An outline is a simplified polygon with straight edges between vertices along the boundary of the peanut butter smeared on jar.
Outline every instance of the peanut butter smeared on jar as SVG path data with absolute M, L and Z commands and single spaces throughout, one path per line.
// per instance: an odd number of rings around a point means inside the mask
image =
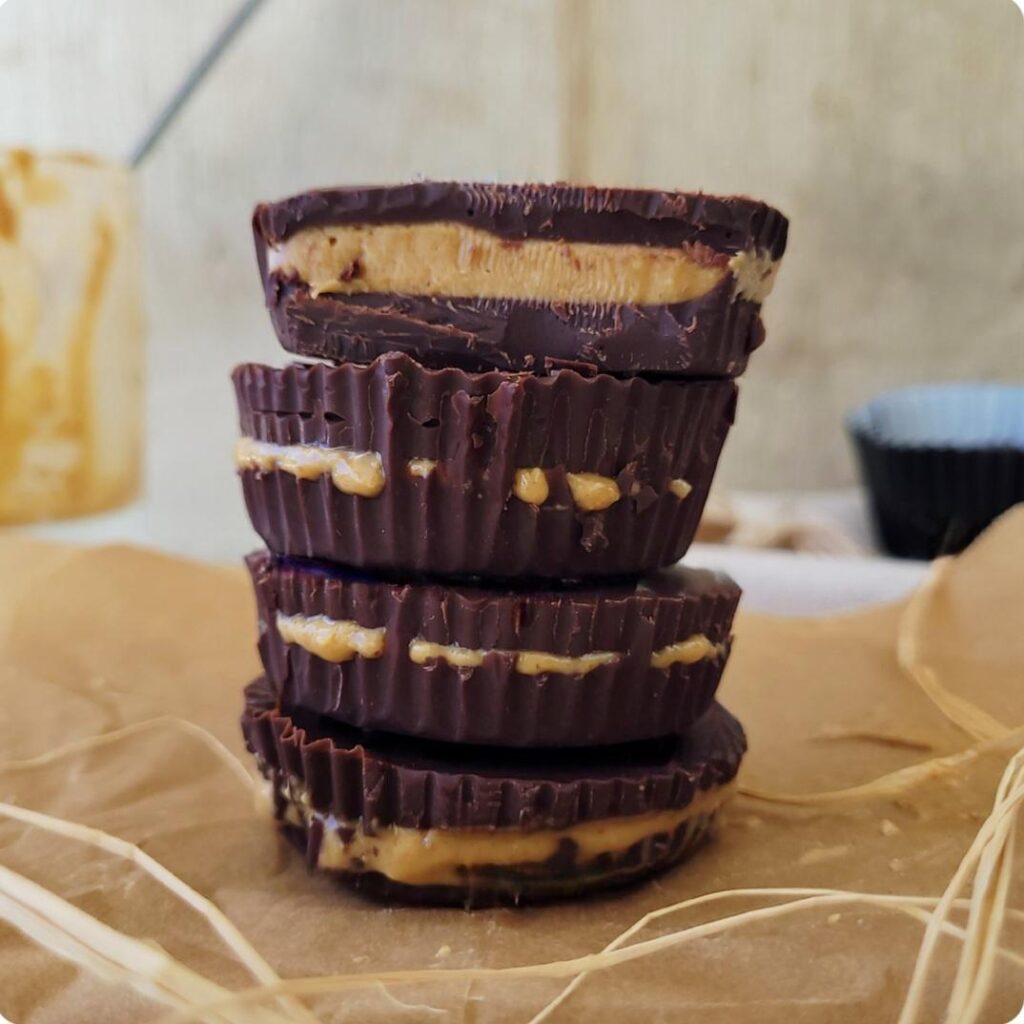
M 144 332 L 139 265 L 135 181 L 126 167 L 75 155 L 38 156 L 25 150 L 0 151 L 0 524 L 89 514 L 124 504 L 136 495 L 140 476 L 142 436 L 142 363 Z

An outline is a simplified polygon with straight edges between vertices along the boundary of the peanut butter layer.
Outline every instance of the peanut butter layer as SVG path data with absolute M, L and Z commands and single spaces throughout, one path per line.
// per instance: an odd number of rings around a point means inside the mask
M 536 467 L 517 469 L 514 476 L 513 493 L 518 499 L 527 503 L 539 506 L 546 501 L 550 492 L 544 469 Z
M 601 666 L 615 663 L 623 657 L 622 653 L 610 651 L 595 651 L 573 656 L 535 650 L 474 649 L 454 644 L 442 644 L 415 637 L 408 645 L 408 657 L 414 663 L 420 665 L 440 659 L 457 668 L 476 668 L 481 666 L 489 653 L 515 655 L 515 671 L 523 675 L 555 674 L 584 675 Z M 385 627 L 364 627 L 351 620 L 335 620 L 323 615 L 286 615 L 278 613 L 276 620 L 277 632 L 286 643 L 294 644 L 327 661 L 338 663 L 348 661 L 357 655 L 374 659 L 382 656 L 387 632 Z M 719 657 L 724 653 L 722 646 L 714 643 L 701 633 L 655 651 L 650 662 L 653 668 L 666 669 L 675 664 L 693 664 L 701 660 Z
M 724 653 L 723 645 L 713 643 L 708 637 L 702 634 L 696 634 L 686 639 L 667 646 L 653 653 L 651 659 L 651 666 L 657 669 L 665 669 L 676 663 L 687 665 L 696 663 L 703 660 L 719 657 Z
M 368 658 L 378 658 L 383 654 L 386 631 L 384 627 L 366 628 L 351 620 L 335 620 L 321 615 L 315 616 L 289 615 L 277 614 L 276 627 L 284 642 L 298 645 L 316 656 L 333 663 L 347 662 L 357 655 Z
M 575 657 L 528 650 L 515 652 L 499 652 L 515 654 L 515 670 L 521 675 L 535 675 L 549 673 L 573 675 L 585 675 L 599 666 L 613 663 L 621 657 L 614 652 L 593 652 Z M 480 667 L 489 651 L 465 648 L 457 645 L 444 645 L 416 639 L 409 644 L 409 657 L 415 664 L 423 664 L 432 660 L 442 659 L 456 667 Z
M 436 460 L 421 458 L 410 459 L 407 465 L 408 471 L 411 476 L 419 478 L 428 478 L 435 468 L 437 464 Z
M 344 493 L 373 498 L 383 491 L 386 481 L 380 453 L 306 445 L 279 445 L 243 437 L 236 443 L 235 458 L 237 469 L 263 472 L 282 471 L 301 479 L 315 479 L 329 474 L 335 486 Z M 611 477 L 589 472 L 569 473 L 566 477 L 575 505 L 584 512 L 603 511 L 617 502 L 622 496 L 618 483 Z M 542 505 L 551 495 L 544 468 L 531 467 L 515 470 L 512 493 L 516 498 L 529 504 Z M 438 466 L 436 459 L 412 458 L 406 464 L 408 475 L 419 478 L 428 478 Z M 677 479 L 670 482 L 667 489 L 681 499 L 686 497 L 692 489 L 685 480 Z
M 376 452 L 357 452 L 344 449 L 305 445 L 293 445 L 283 446 L 243 437 L 236 444 L 235 453 L 236 467 L 241 470 L 255 470 L 261 472 L 282 471 L 301 479 L 315 479 L 328 474 L 335 486 L 340 492 L 366 497 L 376 497 L 384 488 L 385 478 L 381 456 Z
M 571 842 L 579 864 L 592 861 L 604 854 L 619 855 L 648 836 L 673 834 L 684 823 L 716 813 L 735 791 L 733 782 L 699 792 L 686 808 L 583 822 L 561 829 L 419 829 L 391 826 L 367 833 L 361 821 L 343 822 L 311 808 L 304 787 L 294 778 L 285 784 L 287 802 L 282 817 L 285 822 L 306 829 L 315 821 L 323 827 L 323 838 L 317 854 L 317 867 L 348 872 L 378 872 L 393 881 L 417 885 L 463 885 L 465 868 L 510 868 L 542 864 Z
M 621 498 L 620 488 L 614 479 L 594 473 L 583 472 L 566 474 L 569 487 L 576 505 L 586 511 L 599 511 L 610 507 Z
M 413 224 L 374 224 L 304 228 L 269 250 L 268 269 L 299 277 L 314 294 L 394 293 L 436 297 L 497 298 L 551 302 L 602 303 L 654 305 L 680 303 L 706 295 L 731 272 L 736 276 L 738 293 L 762 301 L 772 286 L 775 264 L 769 255 L 743 252 L 730 258 L 696 242 L 672 247 L 536 239 L 512 240 L 463 224 L 441 221 Z

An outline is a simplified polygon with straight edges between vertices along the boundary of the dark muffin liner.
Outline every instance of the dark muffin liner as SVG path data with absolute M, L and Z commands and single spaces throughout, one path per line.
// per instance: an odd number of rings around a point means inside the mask
M 341 493 L 327 476 L 305 481 L 280 471 L 241 473 L 251 522 L 273 552 L 324 559 L 360 568 L 418 574 L 496 578 L 577 579 L 642 573 L 678 561 L 693 539 L 721 449 L 735 413 L 736 389 L 731 381 L 652 382 L 562 370 L 546 376 L 427 369 L 405 356 L 392 353 L 367 366 L 291 366 L 281 371 L 255 364 L 241 365 L 234 373 L 242 433 L 257 440 L 282 445 L 314 445 L 380 452 L 386 479 L 384 490 L 373 499 Z M 582 511 L 573 503 L 566 472 L 599 474 L 616 480 L 623 497 L 604 511 Z M 511 495 L 516 469 L 544 467 L 550 497 L 538 507 Z M 425 479 L 408 473 L 409 459 L 433 459 L 438 465 Z M 693 490 L 682 499 L 670 490 L 673 479 L 687 480 Z
M 739 296 L 732 271 L 708 295 L 686 302 L 662 305 L 538 302 L 451 296 L 442 298 L 375 293 L 313 297 L 302 284 L 268 270 L 268 249 L 303 228 L 334 225 L 452 222 L 487 231 L 513 242 L 532 239 L 660 246 L 696 245 L 705 260 L 724 264 L 739 252 L 763 253 L 778 261 L 785 251 L 788 222 L 780 212 L 749 198 L 628 189 L 603 189 L 562 185 L 522 186 L 425 182 L 391 187 L 333 189 L 310 192 L 255 208 L 254 227 L 257 255 L 271 318 L 284 348 L 295 353 L 338 360 L 369 361 L 386 351 L 404 351 L 430 366 L 456 365 L 469 370 L 543 370 L 548 362 L 584 364 L 607 373 L 694 376 L 735 376 L 744 370 L 748 356 L 765 339 L 757 302 Z
M 359 728 L 382 730 L 449 742 L 522 747 L 605 745 L 682 733 L 705 712 L 714 697 L 728 654 L 731 624 L 741 590 L 725 575 L 693 569 L 669 569 L 640 583 L 585 590 L 562 589 L 519 592 L 381 582 L 313 563 L 293 563 L 260 552 L 247 560 L 256 593 L 260 624 L 260 650 L 265 669 L 284 708 L 302 707 Z M 282 639 L 276 625 L 277 615 L 321 616 L 387 630 L 381 657 L 356 656 L 347 662 L 332 663 Z M 533 675 L 516 672 L 516 650 L 573 656 L 606 651 L 619 653 L 619 659 L 578 676 L 552 672 Z M 418 640 L 489 652 L 479 667 L 458 668 L 441 659 L 417 664 L 409 658 L 409 643 Z M 652 653 L 698 634 L 707 637 L 722 653 L 695 662 L 658 669 L 651 666 Z
M 539 863 L 464 868 L 461 872 L 461 884 L 409 884 L 396 881 L 379 872 L 330 870 L 340 881 L 364 896 L 387 903 L 402 903 L 415 906 L 455 906 L 470 910 L 498 906 L 516 906 L 574 898 L 635 883 L 681 863 L 709 839 L 717 815 L 714 811 L 689 818 L 671 832 L 656 832 L 618 853 L 582 859 L 571 844 L 564 844 L 555 857 Z M 302 827 L 284 823 L 281 830 L 306 858 L 311 867 L 315 868 L 324 830 L 318 821 Z M 283 811 L 284 799 L 279 789 L 274 789 L 279 813 Z
M 580 822 L 687 807 L 699 793 L 727 783 L 736 776 L 746 743 L 740 724 L 717 703 L 682 738 L 605 748 L 529 752 L 432 743 L 351 730 L 325 717 L 295 709 L 289 717 L 277 708 L 275 695 L 264 677 L 246 687 L 242 730 L 247 745 L 268 777 L 280 774 L 302 786 L 313 810 L 346 823 L 359 822 L 367 832 L 391 825 L 416 829 L 481 828 L 564 829 Z
M 995 385 L 943 385 L 905 389 L 882 396 L 852 415 L 848 425 L 868 491 L 877 533 L 887 552 L 902 557 L 928 559 L 961 551 L 997 516 L 1024 499 L 1024 388 Z

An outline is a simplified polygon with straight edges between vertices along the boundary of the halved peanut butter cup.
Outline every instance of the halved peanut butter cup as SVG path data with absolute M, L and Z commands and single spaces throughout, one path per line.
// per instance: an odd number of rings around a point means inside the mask
M 313 191 L 257 207 L 253 218 L 257 255 L 272 319 L 284 348 L 303 355 L 366 362 L 387 351 L 404 351 L 427 365 L 543 372 L 552 363 L 571 363 L 615 374 L 690 376 L 737 376 L 765 335 L 759 314 L 786 246 L 787 218 L 757 200 L 692 193 L 548 185 L 482 185 L 425 181 L 407 185 Z

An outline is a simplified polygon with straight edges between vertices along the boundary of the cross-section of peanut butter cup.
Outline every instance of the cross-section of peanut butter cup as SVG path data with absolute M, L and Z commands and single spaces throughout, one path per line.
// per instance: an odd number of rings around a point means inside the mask
M 653 382 L 561 370 L 545 376 L 426 368 L 403 354 L 389 354 L 368 365 L 293 365 L 282 370 L 251 363 L 238 367 L 234 376 L 243 435 L 235 452 L 249 514 L 258 533 L 275 553 L 329 560 L 364 569 L 445 576 L 535 579 L 579 579 L 643 573 L 677 561 L 691 543 L 735 408 L 736 388 L 732 381 Z
M 424 182 L 387 187 L 356 187 L 314 191 L 257 207 L 254 216 L 256 250 L 272 320 L 284 348 L 303 355 L 366 362 L 385 351 L 405 351 L 430 366 L 541 371 L 552 361 L 586 365 L 609 373 L 690 376 L 736 376 L 765 336 L 759 313 L 785 249 L 788 220 L 776 210 L 754 199 L 693 193 L 551 185 L 492 185 Z
M 270 787 L 277 821 L 305 849 L 310 865 L 335 873 L 368 893 L 410 902 L 434 902 L 472 906 L 533 901 L 575 895 L 636 880 L 678 862 L 702 841 L 731 790 L 746 743 L 740 725 L 720 705 L 713 705 L 684 738 L 586 751 L 507 752 L 367 735 L 305 711 L 282 714 L 264 678 L 248 687 L 242 725 L 245 739 Z
M 281 706 L 311 710 L 356 727 L 451 742 L 516 747 L 607 745 L 685 732 L 711 704 L 728 655 L 731 625 L 740 591 L 729 577 L 702 569 L 670 569 L 633 583 L 583 589 L 506 590 L 385 582 L 321 563 L 298 562 L 260 553 L 247 559 L 258 602 L 261 657 Z

